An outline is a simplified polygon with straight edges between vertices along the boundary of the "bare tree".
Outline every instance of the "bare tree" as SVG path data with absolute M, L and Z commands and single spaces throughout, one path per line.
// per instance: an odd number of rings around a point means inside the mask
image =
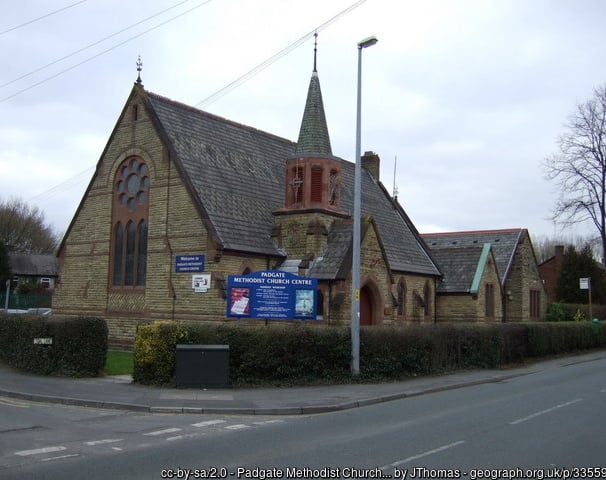
M 9 251 L 29 253 L 52 253 L 58 245 L 59 239 L 59 235 L 53 230 L 51 226 L 46 225 L 43 213 L 36 207 L 30 207 L 23 201 L 19 199 L 13 198 L 6 201 L 0 200 L 0 243 L 3 243 Z
M 562 225 L 567 226 L 589 221 L 595 226 L 601 245 L 602 258 L 606 258 L 606 213 L 605 209 L 606 197 L 606 85 L 595 88 L 593 97 L 586 102 L 578 105 L 575 113 L 571 115 L 565 125 L 566 131 L 558 140 L 559 151 L 544 161 L 546 179 L 556 181 L 560 195 L 553 212 L 553 220 L 559 220 Z
M 571 233 L 567 235 L 560 234 L 551 236 L 545 235 L 532 235 L 532 242 L 537 260 L 539 264 L 549 259 L 555 255 L 556 246 L 563 246 L 565 247 L 572 246 L 580 251 L 587 245 L 589 245 L 595 253 L 595 257 L 599 259 L 599 255 L 601 255 L 601 245 L 599 250 L 594 243 L 596 237 L 594 236 L 575 235 Z

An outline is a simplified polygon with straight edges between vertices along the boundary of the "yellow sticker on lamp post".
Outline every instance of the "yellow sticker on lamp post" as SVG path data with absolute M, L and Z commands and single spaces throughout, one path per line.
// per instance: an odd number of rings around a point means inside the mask
M 354 295 L 354 297 L 355 301 L 359 301 L 360 297 L 360 290 L 358 289 L 356 289 Z

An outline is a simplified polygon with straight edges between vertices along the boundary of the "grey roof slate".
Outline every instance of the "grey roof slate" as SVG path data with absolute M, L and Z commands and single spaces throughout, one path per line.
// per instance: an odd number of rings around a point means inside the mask
M 284 180 L 286 159 L 295 155 L 295 144 L 285 139 L 207 113 L 146 91 L 150 106 L 157 119 L 157 128 L 163 133 L 176 162 L 197 201 L 201 214 L 224 249 L 284 257 L 284 252 L 277 247 L 270 236 L 274 220 L 272 213 L 284 206 Z M 379 230 L 390 266 L 393 270 L 435 275 L 441 275 L 425 248 L 422 240 L 403 211 L 391 198 L 382 185 L 363 168 L 362 183 L 362 213 L 372 215 Z M 353 208 L 354 163 L 339 159 L 342 163 L 341 173 L 343 180 L 341 195 L 341 210 L 351 213 Z M 343 246 L 330 244 L 328 248 L 341 251 Z
M 287 140 L 201 111 L 148 92 L 149 102 L 158 118 L 178 161 L 214 232 L 225 249 L 281 256 L 280 252 L 271 238 L 272 212 L 283 205 L 283 189 L 284 161 L 294 153 L 295 144 Z
M 11 252 L 9 255 L 9 264 L 13 275 L 48 277 L 58 277 L 58 262 L 56 256 L 53 254 L 32 254 Z
M 448 249 L 481 246 L 485 243 L 490 243 L 491 245 L 496 264 L 502 284 L 506 281 L 509 274 L 509 270 L 514 258 L 518 243 L 522 240 L 525 229 L 518 228 L 512 229 L 476 231 L 421 234 L 437 262 L 436 255 L 439 255 L 439 249 L 450 248 Z M 438 261 L 441 269 L 442 263 Z
M 475 247 L 449 248 L 438 249 L 432 252 L 432 256 L 438 263 L 443 274 L 443 278 L 438 284 L 437 291 L 440 293 L 468 293 L 471 289 L 478 263 L 480 259 L 483 248 L 482 246 L 473 246 Z
M 344 278 L 347 274 L 351 265 L 353 224 L 350 222 L 335 221 L 332 225 L 328 233 L 327 246 L 322 256 L 317 257 L 312 264 L 310 269 L 307 275 L 320 279 L 337 279 Z

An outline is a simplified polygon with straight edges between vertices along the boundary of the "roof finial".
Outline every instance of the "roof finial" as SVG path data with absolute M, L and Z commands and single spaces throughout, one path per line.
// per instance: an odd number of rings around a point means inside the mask
M 141 56 L 139 55 L 136 63 L 138 74 L 137 80 L 136 83 L 142 86 L 141 74 L 142 68 L 143 65 L 141 60 Z
M 314 34 L 315 39 L 314 40 L 314 61 L 313 72 L 317 72 L 316 64 L 317 60 L 317 39 L 318 35 L 317 30 Z

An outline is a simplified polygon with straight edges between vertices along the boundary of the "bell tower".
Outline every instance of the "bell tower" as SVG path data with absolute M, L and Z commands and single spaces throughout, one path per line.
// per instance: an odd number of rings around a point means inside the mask
M 348 218 L 350 215 L 341 209 L 341 193 L 343 182 L 341 175 L 341 167 L 343 160 L 333 156 L 330 141 L 322 97 L 317 69 L 317 33 L 314 45 L 314 66 L 307 94 L 306 102 L 294 156 L 286 160 L 284 180 L 284 205 L 278 210 L 273 212 L 275 217 L 274 239 L 279 246 L 287 250 L 289 257 L 294 255 L 300 258 L 317 255 L 326 244 L 327 232 L 335 218 Z

